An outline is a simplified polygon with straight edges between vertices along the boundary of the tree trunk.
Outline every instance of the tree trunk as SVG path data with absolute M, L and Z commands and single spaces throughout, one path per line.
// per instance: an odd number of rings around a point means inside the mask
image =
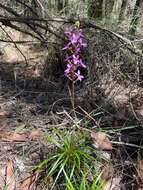
M 68 0 L 64 0 L 64 11 L 65 15 L 68 14 L 68 8 L 69 10 L 68 5 Z
M 38 14 L 40 13 L 38 12 L 40 12 L 36 1 L 35 0 L 31 0 L 30 7 L 35 11 L 37 15 L 42 16 Z M 35 13 L 34 15 L 33 12 L 30 10 L 28 10 L 30 9 L 24 6 L 23 8 L 24 10 L 24 16 L 27 17 L 35 17 Z M 27 4 L 27 0 L 24 0 L 23 3 Z
M 58 0 L 57 3 L 57 10 L 60 11 L 63 9 L 64 5 L 63 4 L 63 0 Z
M 90 18 L 101 19 L 102 19 L 103 15 L 103 10 L 102 12 L 103 4 L 103 0 L 89 0 L 88 3 L 88 15 Z
M 48 0 L 47 4 L 47 8 L 48 10 L 52 9 L 52 5 L 51 0 Z
M 133 39 L 136 33 L 137 27 L 139 23 L 142 13 L 142 11 L 141 11 L 143 7 L 143 0 L 137 0 L 134 8 L 132 19 L 130 26 L 129 34 L 131 37 Z
M 114 4 L 114 0 L 105 0 L 105 20 L 107 20 L 107 22 L 110 18 L 111 13 L 113 9 Z
M 125 18 L 127 10 L 128 2 L 128 0 L 123 0 L 122 3 L 119 16 L 119 23 L 121 23 Z

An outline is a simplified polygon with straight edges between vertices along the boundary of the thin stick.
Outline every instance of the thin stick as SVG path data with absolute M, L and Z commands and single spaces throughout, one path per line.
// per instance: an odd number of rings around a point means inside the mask
M 80 106 L 78 107 L 82 110 L 80 111 L 83 111 L 86 116 L 90 119 L 93 120 L 97 127 L 100 128 L 100 126 L 94 118 L 87 112 L 81 107 Z
M 112 144 L 123 145 L 132 147 L 137 148 L 143 149 L 143 146 L 141 146 L 129 143 L 123 142 L 111 141 Z
M 20 53 L 23 57 L 25 61 L 26 65 L 28 65 L 27 58 L 26 57 L 17 45 L 17 44 L 13 42 L 13 43 L 15 47 Z M 6 30 L 1 26 L 0 27 L 5 33 L 9 38 L 12 42 L 13 40 Z

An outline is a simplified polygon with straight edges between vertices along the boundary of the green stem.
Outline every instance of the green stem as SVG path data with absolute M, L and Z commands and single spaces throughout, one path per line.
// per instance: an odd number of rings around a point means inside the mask
M 75 96 L 74 92 L 75 90 L 74 85 L 74 81 L 72 81 L 72 106 L 74 111 L 75 109 Z
M 72 83 L 71 88 L 69 88 L 70 99 L 71 101 L 72 108 L 74 112 L 74 116 L 76 117 L 75 108 L 75 91 L 74 80 L 72 80 Z

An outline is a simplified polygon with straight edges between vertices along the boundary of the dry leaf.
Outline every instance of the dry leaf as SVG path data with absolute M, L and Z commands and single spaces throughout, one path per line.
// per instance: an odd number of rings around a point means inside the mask
M 31 175 L 27 177 L 27 178 L 22 181 L 20 190 L 30 190 L 30 188 L 32 188 L 36 180 L 36 175 L 34 174 L 35 175 Z
M 6 111 L 0 111 L 0 119 L 6 118 L 9 117 L 10 113 L 9 113 Z
M 91 136 L 93 140 L 96 145 L 97 148 L 104 150 L 112 150 L 112 148 L 113 148 L 111 143 L 109 139 L 105 133 L 101 132 L 93 132 L 92 131 Z
M 39 159 L 39 154 L 36 152 L 34 152 L 30 154 L 29 157 L 31 160 L 35 160 Z
M 48 187 L 51 187 L 53 185 L 54 181 L 53 177 L 49 176 L 48 178 L 47 176 L 47 181 Z
M 12 133 L 14 134 L 7 133 L 9 134 L 4 134 L 4 137 L 3 135 L 2 140 L 7 141 L 27 141 L 27 135 L 25 134 Z
M 6 170 L 6 184 L 9 190 L 15 190 L 16 186 L 16 183 L 14 173 L 14 165 L 12 161 L 10 160 L 7 165 Z
M 5 174 L 6 170 L 5 167 L 4 167 L 0 169 L 0 190 L 3 190 L 4 189 L 5 181 Z
M 102 190 L 120 190 L 121 189 L 120 180 L 121 182 L 121 177 L 116 177 L 114 178 L 113 178 L 108 181 L 107 182 L 105 185 Z
M 139 120 L 143 121 L 143 107 L 141 107 L 140 110 L 136 110 L 136 114 Z
M 102 171 L 102 179 L 106 181 L 107 181 L 112 178 L 113 178 L 114 173 L 114 169 L 112 165 L 111 164 L 107 164 L 106 167 L 105 165 Z
M 138 173 L 141 180 L 143 181 L 143 160 L 138 160 Z
M 35 68 L 33 72 L 33 75 L 37 77 L 41 76 L 40 75 L 40 70 L 37 68 Z
M 15 133 L 22 133 L 22 132 L 26 126 L 25 122 L 24 124 L 23 122 L 22 124 L 17 126 L 15 130 Z
M 120 95 L 116 95 L 114 98 L 114 104 L 120 107 L 124 107 L 128 104 L 129 100 L 129 97 L 123 94 L 118 94 Z
M 41 131 L 39 130 L 35 130 L 31 132 L 30 137 L 29 135 L 30 140 L 37 140 L 41 135 Z

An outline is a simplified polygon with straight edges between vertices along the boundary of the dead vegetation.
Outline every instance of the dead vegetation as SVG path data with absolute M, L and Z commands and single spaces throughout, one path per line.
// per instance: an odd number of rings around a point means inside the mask
M 142 167 L 143 132 L 142 128 L 143 116 L 143 87 L 142 83 L 143 75 L 142 69 L 143 63 L 143 56 L 140 48 L 140 42 L 132 41 L 113 31 L 100 27 L 93 23 L 81 20 L 81 24 L 88 39 L 88 51 L 82 53 L 85 58 L 88 65 L 88 72 L 85 73 L 86 77 L 82 84 L 77 83 L 75 87 L 75 110 L 72 109 L 68 88 L 70 84 L 65 77 L 63 73 L 64 65 L 64 56 L 62 50 L 64 43 L 63 29 L 68 25 L 74 23 L 74 20 L 61 19 L 45 20 L 30 20 L 8 17 L 10 18 L 2 18 L 1 22 L 6 23 L 3 32 L 10 34 L 10 39 L 4 38 L 2 44 L 2 49 L 0 67 L 0 150 L 0 171 L 1 175 L 0 180 L 0 189 L 7 188 L 11 190 L 49 189 L 54 185 L 54 180 L 52 176 L 45 178 L 46 169 L 36 173 L 33 168 L 45 159 L 46 155 L 56 149 L 54 144 L 49 144 L 43 140 L 45 134 L 55 135 L 55 131 L 58 130 L 66 135 L 66 132 L 74 133 L 78 131 L 88 136 L 90 146 L 93 146 L 95 150 L 101 150 L 101 154 L 100 161 L 104 161 L 99 167 L 102 172 L 102 178 L 107 182 L 103 189 L 106 190 L 112 189 L 123 190 L 138 190 L 142 189 L 143 178 Z M 26 24 L 34 30 L 31 36 L 20 28 L 19 23 Z M 55 187 L 55 190 L 64 188 L 63 183 Z M 87 180 L 92 182 L 94 176 L 89 175 Z M 50 27 L 46 27 L 47 21 Z M 73 117 L 76 111 L 76 119 Z M 9 27 L 17 30 L 12 31 Z M 18 24 L 13 26 L 13 22 Z M 78 124 L 78 128 L 74 127 Z M 21 32 L 25 33 L 22 36 Z M 48 29 L 47 33 L 44 32 Z

